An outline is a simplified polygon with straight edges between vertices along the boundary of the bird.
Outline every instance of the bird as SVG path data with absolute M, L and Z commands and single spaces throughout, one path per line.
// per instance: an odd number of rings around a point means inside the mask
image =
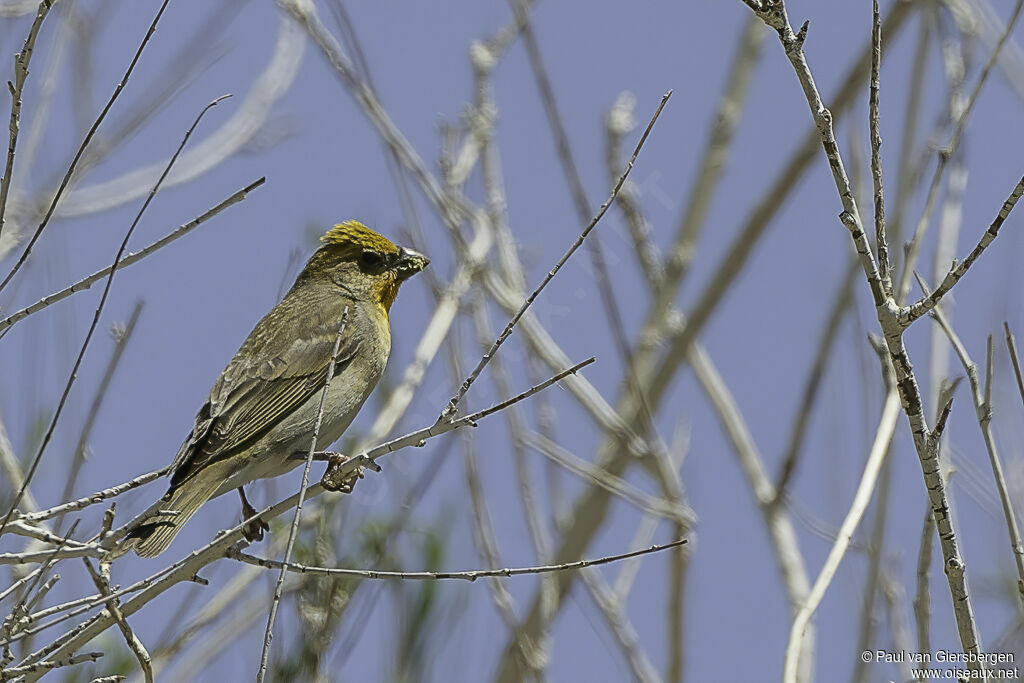
M 242 487 L 254 480 L 279 476 L 302 464 L 310 448 L 322 396 L 324 405 L 318 443 L 329 444 L 341 437 L 381 378 L 391 352 L 390 310 L 402 283 L 429 265 L 429 259 L 417 251 L 401 247 L 354 219 L 335 225 L 320 238 L 321 243 L 282 300 L 258 322 L 214 384 L 170 468 L 170 486 L 163 497 L 128 525 L 122 546 L 125 552 L 133 548 L 140 557 L 154 557 L 165 551 L 183 526 L 207 500 L 237 489 L 241 499 L 243 520 L 255 515 Z M 249 541 L 260 540 L 267 526 L 261 521 L 246 527 L 245 536 Z M 325 396 L 324 389 L 333 357 L 335 371 Z

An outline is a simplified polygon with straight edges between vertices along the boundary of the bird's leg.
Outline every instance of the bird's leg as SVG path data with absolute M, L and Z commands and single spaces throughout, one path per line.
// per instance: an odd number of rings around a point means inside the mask
M 261 519 L 255 519 L 247 524 L 243 529 L 243 534 L 247 541 L 252 542 L 257 542 L 262 540 L 264 535 L 264 531 L 269 531 L 269 525 Z M 241 499 L 242 513 L 243 520 L 247 520 L 254 516 L 257 512 L 247 499 L 243 487 L 239 486 L 237 490 Z

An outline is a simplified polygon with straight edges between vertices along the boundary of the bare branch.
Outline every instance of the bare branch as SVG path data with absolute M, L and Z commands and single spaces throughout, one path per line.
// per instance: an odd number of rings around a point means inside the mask
M 990 226 L 982 235 L 978 243 L 968 256 L 961 262 L 954 261 L 947 274 L 935 290 L 910 306 L 902 317 L 902 325 L 907 326 L 935 307 L 944 295 L 948 293 L 965 274 L 985 250 L 997 237 L 1000 229 L 1019 199 L 1024 195 L 1024 175 L 1021 180 L 1017 183 Z
M 132 629 L 121 612 L 116 598 L 110 598 L 106 603 L 106 608 L 116 622 L 124 637 L 129 648 L 133 652 L 141 667 L 146 683 L 153 683 L 154 677 L 150 655 L 144 645 Z M 98 591 L 106 595 L 110 594 L 109 576 L 105 575 L 102 570 L 98 572 L 86 558 L 82 559 Z
M 48 14 L 52 4 L 51 0 L 40 0 L 35 19 L 32 24 L 21 51 L 15 56 L 14 67 L 14 84 L 8 83 L 12 99 L 11 113 L 9 127 L 9 146 L 3 176 L 0 180 L 0 235 L 2 233 L 4 225 L 20 124 L 20 117 L 24 87 L 29 71 L 29 66 L 38 33 L 43 21 Z
M 282 568 L 292 572 L 328 576 L 351 576 L 365 579 L 432 580 L 444 580 L 451 579 L 464 580 L 472 582 L 480 578 L 491 577 L 508 577 L 574 570 L 616 562 L 634 557 L 655 553 L 681 546 L 688 542 L 685 538 L 668 543 L 630 552 L 593 559 L 561 564 L 511 568 L 487 569 L 447 572 L 404 572 L 348 569 L 342 568 L 309 566 L 295 563 L 288 563 L 256 557 L 240 551 L 229 551 L 228 557 L 261 567 L 275 569 Z
M 803 635 L 807 625 L 829 586 L 850 543 L 852 536 L 860 522 L 874 491 L 876 481 L 890 444 L 900 412 L 900 399 L 894 387 L 889 387 L 874 441 L 853 501 L 822 569 L 803 606 L 799 608 L 793 622 L 786 651 L 783 681 L 790 683 L 797 681 L 797 667 L 801 651 Z
M 266 181 L 266 177 L 261 177 L 230 196 L 198 217 L 176 229 L 164 237 L 136 252 L 127 254 L 117 262 L 116 271 L 142 260 L 147 256 L 190 232 L 224 210 L 246 199 L 248 193 L 263 185 Z M 14 313 L 0 321 L 0 335 L 5 334 L 12 325 L 33 314 L 78 292 L 89 289 L 92 285 L 110 274 L 111 268 L 107 267 L 92 274 L 59 291 L 44 297 L 33 305 Z

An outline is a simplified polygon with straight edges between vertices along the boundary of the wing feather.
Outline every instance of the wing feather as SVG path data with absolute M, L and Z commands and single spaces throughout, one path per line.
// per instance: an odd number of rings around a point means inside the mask
M 175 462 L 171 485 L 176 486 L 212 464 L 233 456 L 253 444 L 275 425 L 323 389 L 337 333 L 337 323 L 325 323 L 317 326 L 306 339 L 284 339 L 280 330 L 289 327 L 277 325 L 269 314 L 253 331 L 212 389 L 209 398 L 197 415 L 193 431 L 180 450 Z M 344 331 L 335 368 L 335 375 L 339 374 L 354 356 L 358 346 L 357 335 Z M 252 361 L 270 356 L 271 360 Z

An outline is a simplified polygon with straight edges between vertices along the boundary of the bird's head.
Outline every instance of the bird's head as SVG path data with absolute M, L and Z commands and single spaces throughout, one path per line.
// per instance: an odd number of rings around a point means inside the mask
M 312 256 L 300 276 L 300 280 L 305 278 L 332 283 L 357 300 L 375 301 L 388 310 L 395 299 L 400 284 L 425 268 L 429 263 L 429 259 L 414 250 L 400 247 L 358 221 L 350 220 L 336 225 L 320 238 L 322 245 Z

